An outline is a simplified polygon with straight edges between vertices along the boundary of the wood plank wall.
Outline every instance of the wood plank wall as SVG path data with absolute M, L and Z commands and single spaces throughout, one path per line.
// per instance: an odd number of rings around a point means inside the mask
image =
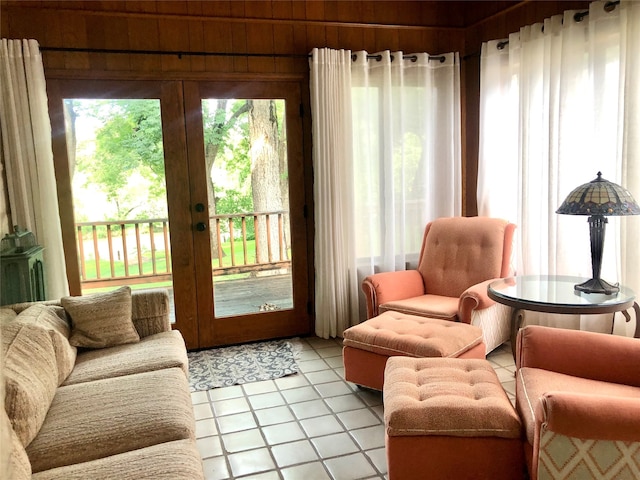
M 238 53 L 287 54 L 300 56 L 295 58 L 228 56 L 127 55 L 120 54 L 44 52 L 45 72 L 49 78 L 81 77 L 101 79 L 116 78 L 216 78 L 235 74 L 258 80 L 266 76 L 295 76 L 308 79 L 308 62 L 305 56 L 315 47 L 341 48 L 373 52 L 386 49 L 409 52 L 424 51 L 431 53 L 458 51 L 465 59 L 462 66 L 464 214 L 473 216 L 477 212 L 475 195 L 477 174 L 479 81 L 479 52 L 482 41 L 504 37 L 523 26 L 568 9 L 584 9 L 590 2 L 572 1 L 463 2 L 459 1 L 311 1 L 289 0 L 257 1 L 28 1 L 1 0 L 0 5 L 0 35 L 5 38 L 36 38 L 43 47 Z M 307 121 L 304 136 L 310 138 L 310 125 Z

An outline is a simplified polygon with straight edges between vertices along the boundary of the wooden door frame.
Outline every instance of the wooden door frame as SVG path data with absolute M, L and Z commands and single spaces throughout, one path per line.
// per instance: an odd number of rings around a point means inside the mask
M 64 98 L 123 99 L 127 98 L 156 99 L 160 100 L 163 131 L 163 144 L 165 160 L 165 176 L 172 251 L 172 264 L 174 303 L 176 311 L 174 328 L 179 329 L 188 348 L 198 348 L 199 342 L 195 289 L 193 244 L 191 232 L 192 220 L 188 209 L 175 208 L 189 196 L 189 174 L 186 155 L 186 139 L 182 81 L 138 80 L 127 79 L 119 80 L 70 79 L 47 79 L 50 118 L 52 126 L 52 142 L 63 242 L 69 287 L 71 295 L 81 295 L 80 274 L 78 263 L 74 216 L 72 184 L 70 175 L 63 104 Z
M 293 256 L 292 275 L 294 309 L 259 313 L 223 319 L 214 319 L 213 296 L 213 284 L 210 269 L 204 266 L 211 264 L 210 241 L 194 242 L 196 258 L 198 301 L 199 308 L 198 315 L 201 346 L 212 346 L 287 336 L 310 334 L 313 330 L 312 300 L 313 294 L 312 269 L 309 257 L 308 196 L 307 174 L 304 163 L 305 155 L 302 118 L 302 86 L 299 80 L 286 82 L 280 79 L 272 81 L 188 81 L 184 82 L 190 177 L 193 203 L 207 204 L 207 184 L 201 179 L 206 178 L 201 104 L 202 98 L 285 98 L 289 173 L 291 240 Z M 199 214 L 194 211 L 192 215 L 199 215 L 197 221 L 208 223 L 209 214 L 208 207 Z M 300 317 L 294 328 L 292 324 L 294 316 Z M 208 232 L 203 232 L 208 240 Z

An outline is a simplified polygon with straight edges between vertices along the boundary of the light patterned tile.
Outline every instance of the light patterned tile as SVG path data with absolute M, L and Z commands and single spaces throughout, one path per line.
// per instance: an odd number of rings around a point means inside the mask
M 358 447 L 348 434 L 345 432 L 314 438 L 311 441 L 320 455 L 324 459 L 334 457 L 359 451 Z
M 361 453 L 353 454 L 323 461 L 335 480 L 354 480 L 363 478 L 369 476 L 373 476 L 377 473 L 367 458 Z
M 295 442 L 270 447 L 277 464 L 280 468 L 297 464 L 313 461 L 319 459 L 311 444 L 307 439 Z
M 299 440 L 305 438 L 305 434 L 300 425 L 296 422 L 288 422 L 269 426 L 262 427 L 262 432 L 265 437 L 268 444 L 273 445 Z
M 277 468 L 267 448 L 262 449 L 245 451 L 228 455 L 229 464 L 230 464 L 233 475 L 237 477 L 245 475 L 254 474 L 271 470 Z
M 230 478 L 226 458 L 222 456 L 210 458 L 203 460 L 203 468 L 206 480 L 225 480 Z
M 313 462 L 306 464 L 285 468 L 281 471 L 284 480 L 299 480 L 303 479 L 308 480 L 332 480 L 321 462 Z

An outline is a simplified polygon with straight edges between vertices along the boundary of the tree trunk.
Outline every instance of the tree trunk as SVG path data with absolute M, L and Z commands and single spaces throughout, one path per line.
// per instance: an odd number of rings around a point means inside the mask
M 280 170 L 278 126 L 274 100 L 249 100 L 249 122 L 250 154 L 252 167 L 251 176 L 253 205 L 255 212 L 280 211 L 283 207 L 280 191 Z M 262 262 L 283 260 L 280 255 L 279 244 L 278 220 L 277 215 L 269 215 L 269 229 L 265 217 L 260 217 L 256 234 L 256 247 L 257 261 Z

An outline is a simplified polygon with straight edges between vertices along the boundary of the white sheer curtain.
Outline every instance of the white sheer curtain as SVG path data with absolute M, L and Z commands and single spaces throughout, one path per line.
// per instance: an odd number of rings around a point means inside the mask
M 315 49 L 310 60 L 313 133 L 315 220 L 316 316 L 316 332 L 320 337 L 340 336 L 343 330 L 364 318 L 364 307 L 359 285 L 365 276 L 378 271 L 402 270 L 416 265 L 425 224 L 436 217 L 461 215 L 460 92 L 459 57 L 453 53 L 431 58 L 425 53 L 406 55 L 401 52 L 384 51 L 368 56 L 367 51 L 353 52 Z
M 47 298 L 58 298 L 69 294 L 63 249 L 51 143 L 51 131 L 43 66 L 38 44 L 35 40 L 12 40 L 2 39 L 0 45 L 0 125 L 2 145 L 1 160 L 6 174 L 9 206 L 13 223 L 33 232 L 39 244 L 45 247 L 44 258 Z
M 598 171 L 607 179 L 625 186 L 638 200 L 640 192 L 640 2 L 624 2 L 611 10 L 605 2 L 592 2 L 587 15 L 576 21 L 576 10 L 547 19 L 542 23 L 524 27 L 509 37 L 508 42 L 492 41 L 483 45 L 481 61 L 480 150 L 479 155 L 478 204 L 479 214 L 517 219 L 517 270 L 519 274 L 567 274 L 591 277 L 588 225 L 585 217 L 558 215 L 554 212 L 572 189 L 595 178 Z M 602 278 L 623 283 L 640 293 L 640 279 L 638 246 L 640 217 L 608 217 Z M 598 329 L 606 327 L 583 324 L 593 322 L 592 318 L 582 320 L 583 328 Z

